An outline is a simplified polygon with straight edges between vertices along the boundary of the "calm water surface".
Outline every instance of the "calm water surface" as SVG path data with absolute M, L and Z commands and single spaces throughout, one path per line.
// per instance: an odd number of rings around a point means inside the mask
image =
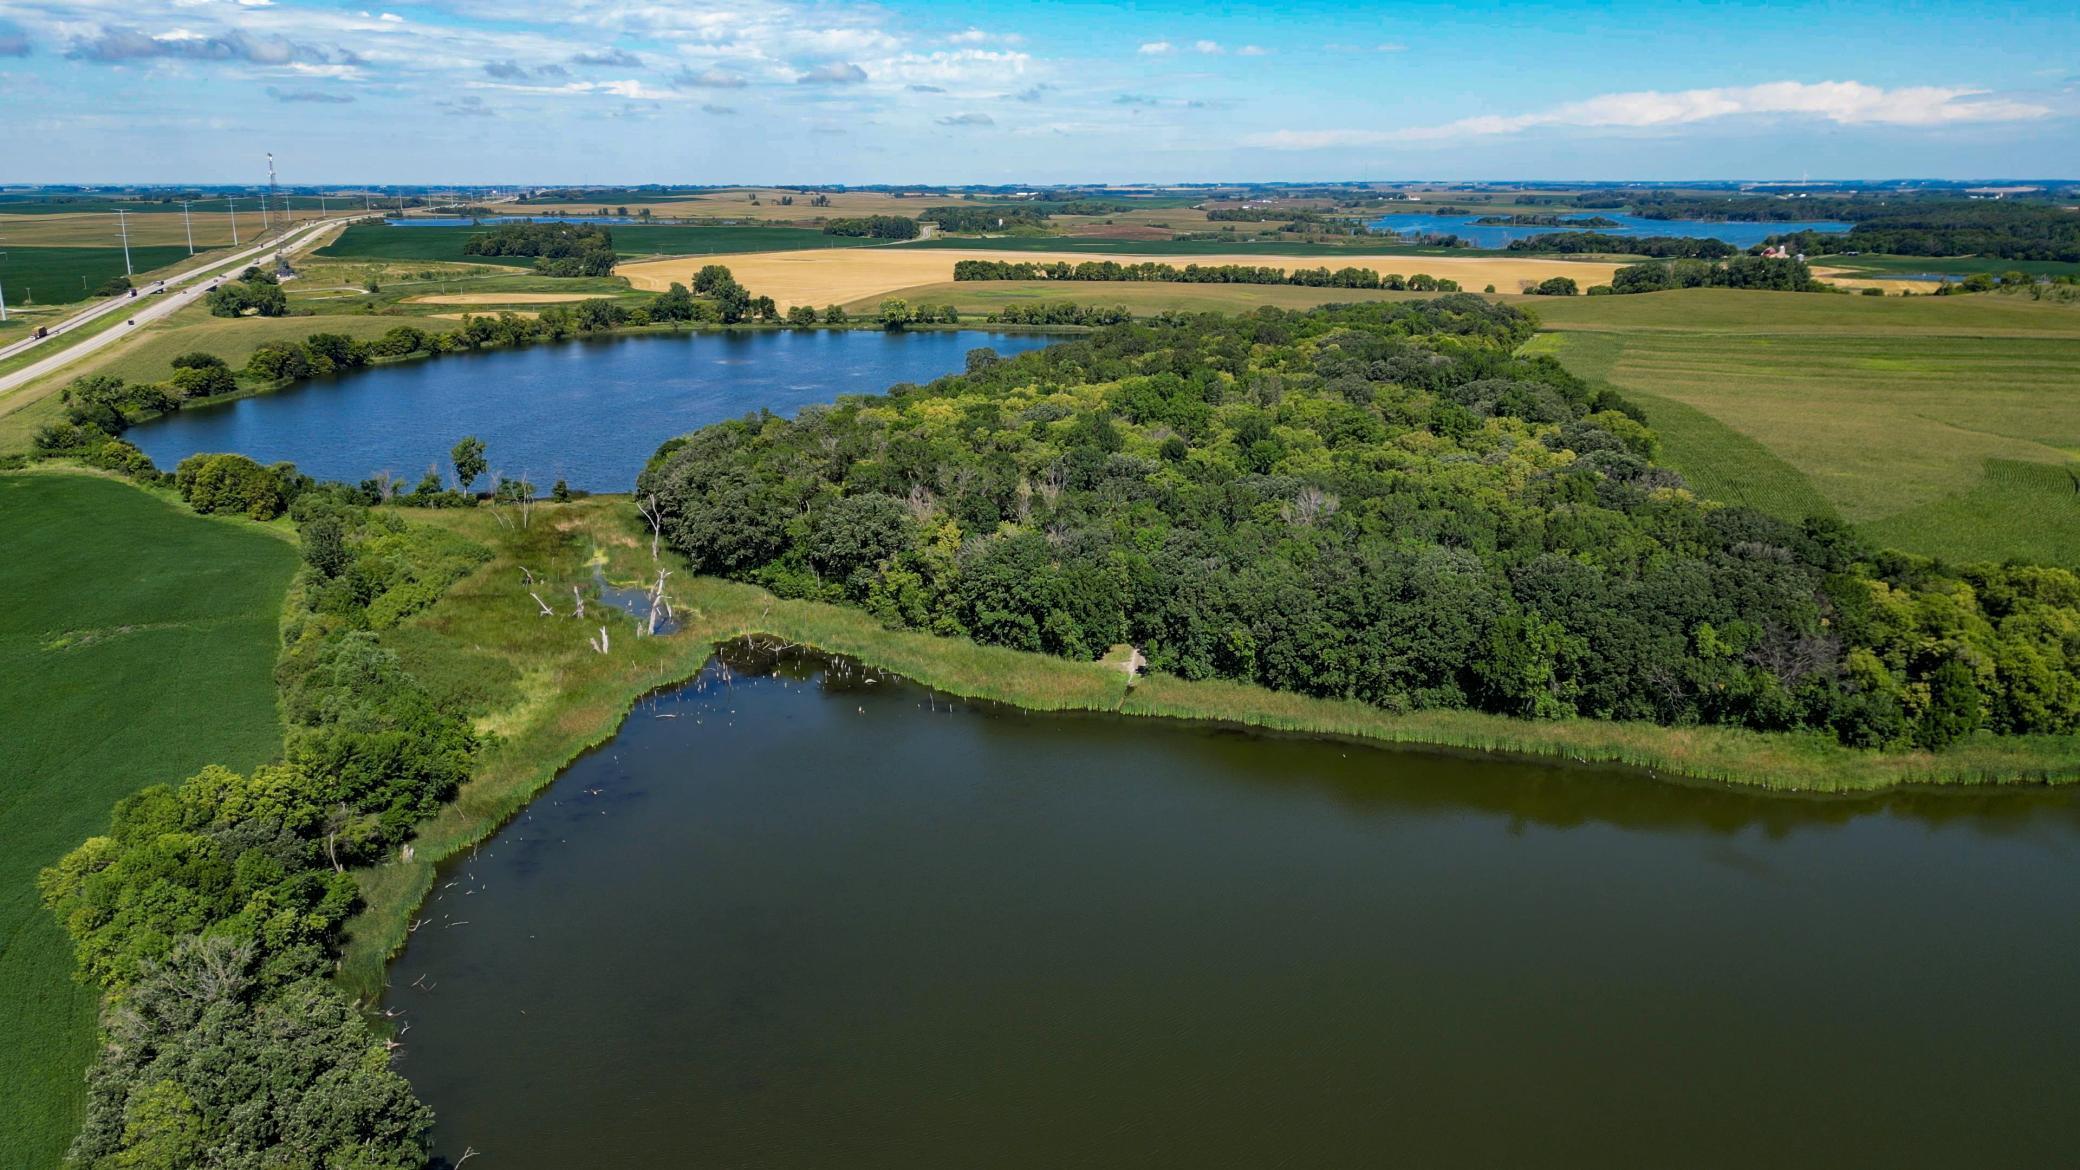
M 559 477 L 582 490 L 626 491 L 662 440 L 764 407 L 783 414 L 846 394 L 879 392 L 898 382 L 925 382 L 962 369 L 967 351 L 986 346 L 1008 356 L 1047 344 L 1052 337 L 971 331 L 898 333 L 811 330 L 713 333 L 586 340 L 469 354 L 378 367 L 308 382 L 282 392 L 181 411 L 134 428 L 125 435 L 164 469 L 197 452 L 239 452 L 264 462 L 290 460 L 313 477 L 357 482 L 385 469 L 412 483 L 432 464 L 446 472 L 452 444 L 471 433 L 486 441 L 491 467 L 510 477 L 524 476 L 544 490 Z
M 829 1167 L 2072 1166 L 2080 1032 L 2080 804 L 2071 790 L 1915 795 L 1851 802 L 1764 798 L 1595 770 L 1434 756 L 1095 716 L 1047 716 L 953 705 L 921 688 L 847 668 L 736 653 L 736 667 L 640 705 L 616 740 L 579 762 L 479 853 L 449 866 L 390 982 L 406 1031 L 400 1066 L 439 1114 L 438 1146 L 451 1159 L 474 1146 L 487 1170 L 586 1166 Z
M 1481 248 L 1502 248 L 1512 241 L 1555 232 L 1588 231 L 1624 236 L 1666 236 L 1719 239 L 1743 249 L 1758 244 L 1770 236 L 1800 231 L 1847 232 L 1853 224 L 1829 221 L 1759 223 L 1645 219 L 1626 213 L 1610 211 L 1555 212 L 1565 218 L 1602 217 L 1620 222 L 1618 227 L 1548 227 L 1475 224 L 1475 220 L 1491 212 L 1472 215 L 1392 214 L 1371 222 L 1370 228 L 1409 234 L 1455 234 Z

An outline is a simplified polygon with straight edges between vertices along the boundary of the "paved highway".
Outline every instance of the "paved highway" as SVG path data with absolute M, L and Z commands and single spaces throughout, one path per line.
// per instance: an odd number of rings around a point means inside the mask
M 76 314 L 55 326 L 46 338 L 26 338 L 0 350 L 0 359 L 18 354 L 111 314 L 124 315 L 126 322 L 84 339 L 44 359 L 7 374 L 0 374 L 0 397 L 107 346 L 118 343 L 149 322 L 168 316 L 205 295 L 216 279 L 203 276 L 274 253 L 279 243 L 271 240 L 222 257 L 162 282 L 150 282 L 140 288 L 137 297 L 115 297 Z M 310 222 L 293 228 L 279 246 L 293 252 L 319 234 L 356 217 L 347 217 Z

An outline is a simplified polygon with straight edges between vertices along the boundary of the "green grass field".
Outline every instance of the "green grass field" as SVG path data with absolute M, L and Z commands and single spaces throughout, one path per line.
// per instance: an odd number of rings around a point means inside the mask
M 617 253 L 624 256 L 695 255 L 869 246 L 878 241 L 826 235 L 812 228 L 736 226 L 610 225 Z M 484 227 L 394 227 L 357 224 L 348 227 L 335 242 L 318 251 L 318 256 L 338 258 L 493 263 L 532 268 L 532 257 L 477 257 L 463 253 L 465 241 L 490 230 Z
M 0 709 L 0 955 L 0 1166 L 53 1168 L 76 1127 L 93 1037 L 95 997 L 73 981 L 71 947 L 35 895 L 36 872 L 106 826 L 114 801 L 137 788 L 186 776 L 210 762 L 245 769 L 279 753 L 280 735 L 272 677 L 280 606 L 297 557 L 293 543 L 248 523 L 203 519 L 122 482 L 76 474 L 0 475 L 0 480 Z
M 1864 254 L 1853 256 L 1820 256 L 1812 259 L 1814 265 L 1872 277 L 1896 277 L 1925 273 L 1965 276 L 1975 273 L 1999 273 L 2019 271 L 2035 276 L 2080 275 L 2080 263 L 2053 261 L 2007 260 L 1995 257 L 1939 257 Z
M 0 260 L 0 284 L 4 284 L 10 308 L 28 304 L 72 303 L 85 299 L 89 291 L 114 277 L 124 275 L 124 256 L 121 247 L 41 247 L 7 246 Z M 130 248 L 132 269 L 139 275 L 188 259 L 189 253 L 185 245 L 134 245 Z
M 1976 297 L 1895 299 L 1693 290 L 1642 296 L 1606 297 L 1535 306 L 1549 331 L 1532 342 L 1587 378 L 1607 381 L 1639 402 L 1663 440 L 1663 459 L 1706 495 L 1746 503 L 1788 518 L 1836 513 L 1882 545 L 1957 560 L 2019 559 L 2080 566 L 2080 310 L 2014 298 Z

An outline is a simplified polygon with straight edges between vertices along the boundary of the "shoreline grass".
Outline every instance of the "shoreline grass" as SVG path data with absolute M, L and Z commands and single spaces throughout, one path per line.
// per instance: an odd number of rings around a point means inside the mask
M 422 680 L 498 678 L 480 711 L 480 727 L 495 734 L 459 797 L 421 827 L 410 856 L 359 872 L 366 908 L 350 922 L 339 978 L 366 1006 L 379 997 L 387 963 L 409 940 L 409 923 L 443 861 L 488 838 L 578 757 L 610 740 L 643 696 L 693 678 L 723 641 L 759 636 L 853 658 L 943 693 L 1038 711 L 1096 711 L 1340 738 L 1377 747 L 1488 753 L 1634 769 L 1644 782 L 1711 782 L 1792 796 L 1870 794 L 1911 786 L 2070 783 L 2080 779 L 2080 736 L 2002 739 L 1986 736 L 1941 754 L 1859 752 L 1821 735 L 1590 721 L 1533 722 L 1467 711 L 1390 712 L 1353 701 L 1318 699 L 1225 680 L 1191 681 L 1152 674 L 1131 687 L 1117 663 L 1073 661 L 907 630 L 889 630 L 851 607 L 781 599 L 748 584 L 688 574 L 682 561 L 665 554 L 684 627 L 671 635 L 639 639 L 617 614 L 611 655 L 595 654 L 583 641 L 599 622 L 539 617 L 521 571 L 524 565 L 545 597 L 562 599 L 598 565 L 611 580 L 636 581 L 652 574 L 647 535 L 638 532 L 623 496 L 600 496 L 561 506 L 540 506 L 529 530 L 504 527 L 484 509 L 427 515 L 428 522 L 454 527 L 494 549 L 494 558 L 417 619 L 386 639 Z

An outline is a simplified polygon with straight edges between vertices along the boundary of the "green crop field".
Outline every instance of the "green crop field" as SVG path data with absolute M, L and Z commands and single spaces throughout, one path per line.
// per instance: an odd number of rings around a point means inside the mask
M 121 247 L 42 247 L 6 246 L 0 260 L 0 288 L 4 288 L 11 307 L 29 303 L 70 303 L 82 300 L 90 289 L 124 273 L 124 256 Z M 132 268 L 138 275 L 188 259 L 189 253 L 185 245 L 133 245 L 130 250 Z
M 1549 331 L 1532 342 L 1587 378 L 1606 380 L 1640 403 L 1663 440 L 1663 459 L 1702 492 L 1791 518 L 1833 512 L 1882 545 L 1956 560 L 2021 559 L 2080 566 L 2080 310 L 2002 297 L 1890 299 L 1694 290 L 1536 306 Z
M 278 754 L 280 738 L 272 676 L 281 601 L 297 559 L 294 544 L 247 523 L 199 518 L 130 485 L 86 475 L 40 473 L 0 476 L 0 645 L 0 908 L 0 1166 L 55 1167 L 76 1126 L 93 1039 L 95 996 L 73 981 L 71 947 L 35 895 L 35 874 L 89 836 L 105 830 L 114 801 L 142 786 L 181 778 L 212 762 L 244 769 Z
M 1863 254 L 1854 256 L 1830 255 L 1816 257 L 1811 261 L 1815 266 L 1839 270 L 1846 275 L 1860 275 L 1878 278 L 1900 278 L 1924 273 L 1963 276 L 1979 273 L 1999 274 L 2016 270 L 2037 277 L 2080 276 L 2080 263 L 2045 260 L 2010 260 L 1993 257 L 1939 257 Z
M 692 255 L 779 251 L 829 247 L 859 247 L 879 243 L 863 238 L 830 236 L 812 228 L 731 226 L 625 225 L 609 225 L 617 252 L 623 256 Z M 532 268 L 532 257 L 483 257 L 466 255 L 462 249 L 469 238 L 489 232 L 486 227 L 394 227 L 359 224 L 348 227 L 338 240 L 317 252 L 320 257 L 489 263 Z

